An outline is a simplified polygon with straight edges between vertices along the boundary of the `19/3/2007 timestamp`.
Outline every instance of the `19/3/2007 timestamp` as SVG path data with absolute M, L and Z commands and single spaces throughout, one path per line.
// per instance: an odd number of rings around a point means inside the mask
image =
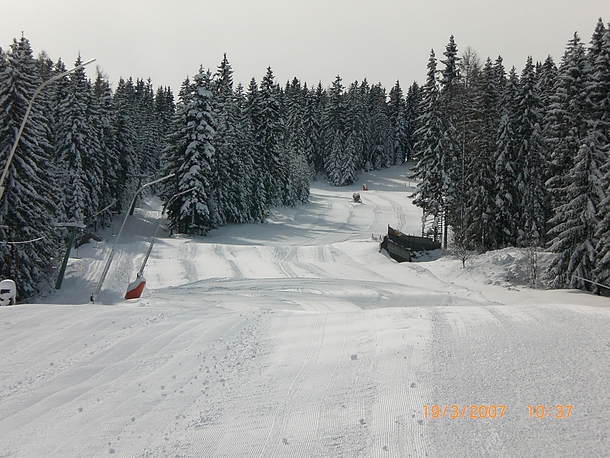
M 430 417 L 435 419 L 442 418 L 449 418 L 453 419 L 462 418 L 501 418 L 504 416 L 506 409 L 506 405 L 476 405 L 446 405 L 442 406 L 436 405 L 424 405 L 424 417 L 426 418 Z

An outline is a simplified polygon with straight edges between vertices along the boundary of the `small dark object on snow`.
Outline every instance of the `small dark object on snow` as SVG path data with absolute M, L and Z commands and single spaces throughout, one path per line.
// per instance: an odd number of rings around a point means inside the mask
M 357 193 L 353 193 L 353 198 L 354 202 L 358 203 L 362 203 L 362 201 L 359 193 L 355 192 Z
M 355 354 L 351 355 L 351 359 L 354 360 L 358 359 L 357 358 L 357 356 L 358 355 Z
M 94 239 L 92 240 L 99 242 L 103 239 L 99 236 L 90 232 L 85 232 L 75 243 L 75 248 L 78 248 L 83 245 L 89 243 L 89 240 Z

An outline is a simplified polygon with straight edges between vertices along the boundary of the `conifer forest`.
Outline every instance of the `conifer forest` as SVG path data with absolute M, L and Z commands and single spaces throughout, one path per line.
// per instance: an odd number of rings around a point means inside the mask
M 557 64 L 550 56 L 542 63 L 528 58 L 522 70 L 504 68 L 502 57 L 481 59 L 470 47 L 460 52 L 452 35 L 440 57 L 431 50 L 424 84 L 412 83 L 404 92 L 398 81 L 390 90 L 366 80 L 346 84 L 339 75 L 328 87 L 308 85 L 295 78 L 280 86 L 270 67 L 259 82 L 253 78 L 246 87 L 233 81 L 233 71 L 226 54 L 215 68 L 201 67 L 194 76 L 186 78 L 175 96 L 169 87 L 154 88 L 151 79 L 120 79 L 114 88 L 99 67 L 92 78 L 82 68 L 46 86 L 34 102 L 9 170 L 0 207 L 0 277 L 16 280 L 20 298 L 32 297 L 48 286 L 66 250 L 67 234 L 65 223 L 79 223 L 92 233 L 110 225 L 114 216 L 126 212 L 136 190 L 144 183 L 174 174 L 149 190 L 165 201 L 171 232 L 197 237 L 225 224 L 263 222 L 273 207 L 307 204 L 310 180 L 323 179 L 338 187 L 355 183 L 359 172 L 385 168 L 411 161 L 419 183 L 412 201 L 422 209 L 422 232 L 452 247 L 481 252 L 513 246 L 544 250 L 557 254 L 545 275 L 551 287 L 597 290 L 592 282 L 610 285 L 610 25 L 599 20 L 587 44 L 575 33 Z M 35 58 L 29 40 L 22 36 L 0 52 L 0 166 L 3 170 L 32 96 L 42 83 L 74 66 L 42 53 Z

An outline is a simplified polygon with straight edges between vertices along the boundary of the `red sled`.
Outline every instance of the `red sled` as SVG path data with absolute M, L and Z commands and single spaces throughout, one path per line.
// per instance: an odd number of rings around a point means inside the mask
M 129 284 L 127 292 L 124 299 L 135 299 L 140 298 L 144 288 L 146 284 L 146 279 L 143 277 L 138 277 L 135 281 Z

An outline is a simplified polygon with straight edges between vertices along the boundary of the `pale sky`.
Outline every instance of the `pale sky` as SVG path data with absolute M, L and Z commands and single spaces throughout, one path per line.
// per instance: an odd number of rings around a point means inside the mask
M 371 84 L 380 82 L 388 91 L 399 79 L 404 90 L 414 81 L 424 84 L 428 57 L 432 47 L 440 58 L 450 35 L 454 35 L 460 53 L 470 46 L 482 60 L 502 55 L 507 70 L 514 65 L 520 73 L 529 54 L 536 61 L 543 61 L 549 53 L 558 64 L 568 41 L 576 31 L 587 45 L 600 16 L 606 24 L 610 21 L 610 0 L 521 0 L 505 1 L 483 0 L 300 0 L 37 0 L 0 0 L 0 47 L 5 49 L 23 32 L 31 42 L 35 55 L 44 49 L 55 62 L 59 57 L 68 65 L 74 62 L 79 52 L 84 60 L 97 59 L 86 71 L 90 78 L 94 77 L 94 65 L 98 65 L 108 76 L 114 88 L 120 77 L 151 78 L 154 86 L 171 86 L 176 96 L 184 79 L 195 74 L 201 65 L 215 71 L 225 52 L 234 70 L 234 80 L 247 86 L 253 76 L 259 83 L 270 65 L 280 85 L 296 76 L 311 87 L 320 81 L 327 87 L 339 73 L 345 85 L 366 78 Z

